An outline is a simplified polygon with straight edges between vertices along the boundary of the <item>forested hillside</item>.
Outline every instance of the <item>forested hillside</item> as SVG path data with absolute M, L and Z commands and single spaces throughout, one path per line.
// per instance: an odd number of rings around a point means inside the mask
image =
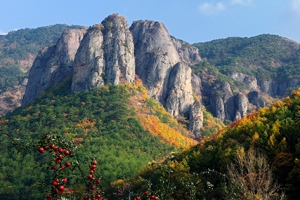
M 281 199 L 282 195 L 290 199 L 297 199 L 300 186 L 299 178 L 300 172 L 300 153 L 299 145 L 300 135 L 299 128 L 300 88 L 282 101 L 274 103 L 269 107 L 263 108 L 258 111 L 253 113 L 242 119 L 232 123 L 227 127 L 202 140 L 199 144 L 180 154 L 171 156 L 162 163 L 153 163 L 140 172 L 139 176 L 145 179 L 151 180 L 153 185 L 152 189 L 158 193 L 165 195 L 166 199 Z M 143 186 L 137 184 L 137 188 Z
M 50 186 L 43 189 L 38 182 L 48 182 L 52 173 L 46 173 L 48 169 L 36 168 L 41 160 L 46 159 L 36 154 L 37 146 L 32 146 L 26 151 L 17 145 L 35 144 L 44 134 L 54 134 L 68 139 L 78 144 L 77 158 L 81 163 L 85 163 L 93 157 L 97 158 L 103 187 L 107 186 L 112 181 L 120 177 L 133 177 L 139 169 L 150 161 L 162 159 L 172 151 L 177 151 L 197 143 L 188 137 L 189 133 L 180 125 L 156 102 L 149 99 L 145 88 L 140 83 L 134 87 L 128 84 L 121 86 L 107 85 L 99 89 L 72 94 L 68 91 L 71 83 L 69 80 L 49 90 L 26 108 L 20 108 L 0 120 L 1 142 L 1 159 L 2 167 L 0 171 L 0 197 L 7 199 L 39 199 L 48 191 Z M 70 180 L 69 184 L 80 188 L 80 175 Z M 144 120 L 151 120 L 156 122 L 150 127 L 146 127 Z M 138 106 L 142 102 L 148 102 L 143 106 Z M 143 118 L 145 111 L 149 117 Z
M 275 78 L 275 79 L 298 78 L 300 77 L 299 70 L 298 70 L 300 62 L 300 45 L 297 43 L 282 37 L 275 35 L 266 34 L 248 38 L 234 37 L 223 39 L 214 40 L 209 42 L 193 44 L 199 49 L 200 55 L 208 60 L 212 64 L 217 67 L 218 70 L 224 74 L 231 72 L 240 72 L 260 78 L 270 79 Z

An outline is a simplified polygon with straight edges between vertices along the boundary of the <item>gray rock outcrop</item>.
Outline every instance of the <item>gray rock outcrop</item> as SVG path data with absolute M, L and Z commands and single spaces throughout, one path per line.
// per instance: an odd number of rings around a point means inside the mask
M 48 46 L 42 49 L 37 56 L 29 73 L 29 77 L 27 86 L 25 94 L 22 101 L 22 107 L 29 103 L 43 91 L 44 91 L 51 85 L 53 86 L 60 82 L 65 80 L 67 77 L 72 75 L 73 69 L 72 70 L 75 55 L 79 46 L 81 40 L 87 29 L 75 29 L 73 30 L 68 30 L 63 32 L 61 36 L 56 45 Z
M 232 72 L 228 73 L 228 76 L 235 80 L 242 82 L 246 84 L 250 90 L 256 90 L 258 87 L 257 83 L 257 79 L 255 77 L 247 75 L 248 74 L 244 74 L 239 72 Z
M 235 105 L 236 111 L 236 115 L 234 119 L 232 120 L 237 120 L 242 118 L 246 116 L 248 112 L 247 113 L 248 109 L 248 99 L 243 93 L 240 93 L 236 94 L 234 99 L 235 101 L 236 107 Z
M 133 35 L 136 61 L 136 73 L 141 79 L 149 91 L 149 95 L 158 101 L 175 117 L 185 116 L 190 120 L 189 128 L 194 134 L 198 134 L 203 123 L 203 118 L 201 108 L 201 106 L 193 106 L 195 101 L 193 95 L 191 68 L 188 66 L 201 60 L 197 50 L 194 48 L 183 47 L 180 42 L 170 37 L 168 32 L 163 23 L 151 21 L 135 21 L 130 28 Z
M 78 92 L 86 89 L 90 89 L 103 86 L 106 83 L 118 84 L 126 82 L 133 82 L 135 75 L 135 69 L 134 48 L 132 36 L 127 24 L 125 18 L 114 14 L 103 20 L 101 24 L 95 25 L 91 28 L 88 31 L 81 43 L 75 58 L 73 74 L 72 91 Z
M 171 39 L 177 51 L 180 58 L 181 62 L 183 62 L 189 66 L 199 63 L 202 60 L 200 56 L 197 48 L 188 43 L 181 40 L 176 39 L 172 37 Z
M 26 88 L 26 87 L 28 80 L 27 78 L 24 78 L 20 84 L 9 89 L 2 93 L 0 93 L 0 117 L 5 115 L 7 113 L 12 111 L 16 108 L 21 106 L 21 104 Z
M 172 69 L 169 77 L 166 97 L 165 104 L 166 109 L 171 113 L 174 117 L 185 116 L 190 112 L 192 104 L 194 103 L 194 99 L 192 95 L 191 72 L 191 68 L 181 63 L 177 63 Z
M 250 91 L 252 92 L 249 92 L 247 96 L 249 101 L 249 103 L 250 103 L 256 106 L 256 108 L 258 108 L 265 107 L 266 105 L 266 104 L 262 96 L 259 92 L 255 91 Z

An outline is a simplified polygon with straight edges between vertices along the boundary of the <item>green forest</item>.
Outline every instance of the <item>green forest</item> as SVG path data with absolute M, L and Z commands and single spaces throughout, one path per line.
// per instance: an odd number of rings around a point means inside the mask
M 215 40 L 208 42 L 194 44 L 198 49 L 201 56 L 206 59 L 210 64 L 214 66 L 222 73 L 226 75 L 229 72 L 240 72 L 254 76 L 260 79 L 277 79 L 282 80 L 296 78 L 300 78 L 299 69 L 300 62 L 299 55 L 300 55 L 299 48 L 299 44 L 285 38 L 275 35 L 266 34 L 248 38 L 233 37 Z

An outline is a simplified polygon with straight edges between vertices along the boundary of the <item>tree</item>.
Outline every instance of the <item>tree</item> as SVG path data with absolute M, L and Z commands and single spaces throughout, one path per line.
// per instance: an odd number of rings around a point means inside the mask
M 260 200 L 265 200 L 284 199 L 284 194 L 280 194 L 280 186 L 273 180 L 272 175 L 272 171 L 268 163 L 264 154 L 254 150 L 252 148 L 245 152 L 244 148 L 240 148 L 237 152 L 235 162 L 227 166 L 228 172 L 228 176 L 231 184 L 232 192 L 227 199 L 232 199 L 232 195 L 235 194 L 235 198 L 239 199 Z

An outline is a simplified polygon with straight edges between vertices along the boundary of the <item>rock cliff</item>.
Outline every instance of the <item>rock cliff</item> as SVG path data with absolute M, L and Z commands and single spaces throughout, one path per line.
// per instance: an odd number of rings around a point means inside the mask
M 199 134 L 200 128 L 203 123 L 201 107 L 200 105 L 195 106 L 194 102 L 192 84 L 192 76 L 190 67 L 187 65 L 190 65 L 200 61 L 201 59 L 196 48 L 189 46 L 183 47 L 181 42 L 171 38 L 163 23 L 151 21 L 135 21 L 130 28 L 133 36 L 136 62 L 136 73 L 141 79 L 149 91 L 149 95 L 158 101 L 175 117 L 185 116 L 190 120 L 189 128 L 195 135 Z
M 0 116 L 2 116 L 9 112 L 13 111 L 16 108 L 21 106 L 21 102 L 25 93 L 26 87 L 28 80 L 27 78 L 24 78 L 22 82 L 18 85 L 8 89 L 8 90 L 0 94 Z
M 81 43 L 75 58 L 74 65 L 72 87 L 72 91 L 80 91 L 86 89 L 90 89 L 103 86 L 106 83 L 118 84 L 126 82 L 133 82 L 135 74 L 135 65 L 133 41 L 131 33 L 126 22 L 125 18 L 117 15 L 111 15 L 99 24 L 95 25 L 88 30 Z
M 64 32 L 56 45 L 49 46 L 42 49 L 36 59 L 30 72 L 27 89 L 22 103 L 23 107 L 33 100 L 38 94 L 47 89 L 50 85 L 54 85 L 64 80 L 69 76 L 72 76 L 72 82 L 71 91 L 78 92 L 86 89 L 89 90 L 110 83 L 116 85 L 127 82 L 132 83 L 136 74 L 142 79 L 143 83 L 147 88 L 150 96 L 154 98 L 158 101 L 176 118 L 184 117 L 190 121 L 189 129 L 198 135 L 203 123 L 203 119 L 200 102 L 196 103 L 193 95 L 191 65 L 201 61 L 197 48 L 194 47 L 174 38 L 171 38 L 163 23 L 151 21 L 142 21 L 134 22 L 129 29 L 125 18 L 116 14 L 112 14 L 105 19 L 100 24 L 96 24 L 88 29 L 75 30 L 71 30 Z
M 43 91 L 44 91 L 51 85 L 55 85 L 60 82 L 64 80 L 73 73 L 73 66 L 74 58 L 80 43 L 87 29 L 75 29 L 73 30 L 68 30 L 63 32 L 61 36 L 56 45 L 47 46 L 40 51 L 35 60 L 31 69 L 30 69 L 28 82 L 25 94 L 22 101 L 22 106 L 24 106 L 31 102 L 36 97 Z

